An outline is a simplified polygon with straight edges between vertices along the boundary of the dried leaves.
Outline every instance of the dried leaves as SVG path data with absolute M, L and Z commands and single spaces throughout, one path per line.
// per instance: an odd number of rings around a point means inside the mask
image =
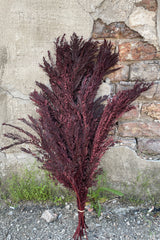
M 30 144 L 36 147 L 34 151 L 29 148 L 22 147 L 21 150 L 29 154 L 31 154 L 43 163 L 43 168 L 49 171 L 53 179 L 56 179 L 66 187 L 72 190 L 76 193 L 79 212 L 79 224 L 74 235 L 74 240 L 82 239 L 86 227 L 84 216 L 84 209 L 87 196 L 88 188 L 95 184 L 94 178 L 99 171 L 98 166 L 101 158 L 104 153 L 109 147 L 114 145 L 114 140 L 107 135 L 116 121 L 122 114 L 133 108 L 130 104 L 139 96 L 141 92 L 145 91 L 152 85 L 149 83 L 137 82 L 133 89 L 120 92 L 111 98 L 107 96 L 101 97 L 95 101 L 97 91 L 105 75 L 118 69 L 110 69 L 118 62 L 118 54 L 112 50 L 112 43 L 104 41 L 98 49 L 98 43 L 91 40 L 85 41 L 74 33 L 69 43 L 66 41 L 65 36 L 58 38 L 55 43 L 56 49 L 56 63 L 54 63 L 50 52 L 48 52 L 49 63 L 44 57 L 41 67 L 48 75 L 50 86 L 37 82 L 36 85 L 40 88 L 39 92 L 35 90 L 30 94 L 30 98 L 37 107 L 37 112 L 40 114 L 38 119 L 29 116 L 29 120 L 23 119 L 19 120 L 33 129 L 36 134 L 34 135 L 18 127 L 8 124 L 3 124 L 15 128 L 20 134 L 5 134 L 5 137 L 11 138 L 15 142 L 10 145 L 0 149 L 5 150 L 15 145 L 20 145 L 24 143 Z M 106 106 L 102 102 L 107 99 L 108 102 Z

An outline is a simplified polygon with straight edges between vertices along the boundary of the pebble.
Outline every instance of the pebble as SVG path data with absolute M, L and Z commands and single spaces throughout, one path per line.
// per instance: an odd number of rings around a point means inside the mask
M 13 211 L 11 211 L 9 212 L 8 213 L 9 216 L 13 215 Z
M 68 210 L 70 209 L 70 205 L 68 204 L 64 207 Z
M 100 216 L 99 219 L 100 222 L 103 218 L 103 216 Z
M 56 220 L 58 216 L 56 215 L 58 214 L 54 214 L 51 210 L 45 210 L 42 215 L 41 218 L 45 220 L 46 222 L 50 223 Z
M 58 219 L 63 218 L 61 217 L 63 216 L 61 212 L 58 216 Z
M 13 210 L 15 209 L 15 207 L 11 206 L 8 207 Z
M 77 211 L 76 213 L 75 211 L 73 218 L 76 219 L 77 219 L 78 215 Z
M 11 235 L 8 235 L 6 239 L 7 240 L 11 240 Z

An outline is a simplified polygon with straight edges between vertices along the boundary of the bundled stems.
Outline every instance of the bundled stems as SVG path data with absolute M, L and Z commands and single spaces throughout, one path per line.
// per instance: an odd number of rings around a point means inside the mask
M 86 239 L 88 240 L 86 228 L 87 229 L 88 227 L 85 222 L 85 207 L 84 203 L 83 205 L 80 203 L 78 197 L 77 199 L 78 215 L 78 225 L 73 237 L 74 240 L 78 240 L 79 239 L 81 240 L 84 235 L 86 235 Z
M 18 133 L 5 133 L 4 136 L 12 140 L 12 143 L 1 148 L 1 152 L 14 146 L 24 145 L 20 149 L 24 152 L 31 155 L 42 163 L 42 168 L 48 171 L 53 180 L 57 180 L 67 188 L 75 192 L 77 198 L 78 216 L 79 221 L 77 229 L 73 237 L 76 240 L 81 240 L 87 229 L 84 210 L 87 197 L 88 188 L 96 184 L 95 178 L 101 171 L 99 165 L 101 158 L 107 149 L 114 145 L 114 139 L 108 135 L 119 117 L 126 112 L 134 108 L 131 104 L 141 93 L 149 89 L 153 84 L 142 81 L 136 81 L 135 85 L 129 90 L 124 90 L 112 96 L 104 96 L 96 99 L 97 92 L 103 80 L 106 75 L 118 70 L 115 66 L 118 61 L 118 53 L 115 52 L 111 43 L 105 40 L 99 47 L 99 43 L 91 40 L 86 41 L 79 37 L 74 33 L 71 37 L 70 43 L 66 41 L 65 36 L 58 38 L 55 43 L 56 51 L 56 61 L 54 62 L 50 52 L 48 52 L 48 61 L 44 58 L 41 67 L 47 75 L 49 79 L 49 84 L 35 82 L 40 91 L 35 90 L 30 94 L 30 98 L 37 108 L 38 119 L 28 115 L 28 120 L 21 118 L 19 120 L 29 127 L 32 131 L 27 131 L 17 126 L 5 123 L 6 126 L 15 129 Z

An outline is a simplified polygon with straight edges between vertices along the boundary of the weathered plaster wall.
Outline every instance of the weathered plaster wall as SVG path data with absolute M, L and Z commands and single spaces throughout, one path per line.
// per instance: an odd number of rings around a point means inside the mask
M 146 174 L 155 183 L 153 176 L 159 181 L 160 159 L 160 78 L 160 5 L 156 0 L 58 0 L 37 0 L 33 1 L 25 0 L 0 0 L 0 27 L 1 33 L 0 44 L 0 145 L 4 145 L 6 140 L 2 137 L 2 133 L 7 130 L 1 126 L 3 122 L 13 123 L 16 124 L 18 117 L 26 117 L 27 114 L 33 114 L 33 107 L 29 99 L 28 95 L 35 87 L 35 79 L 43 82 L 47 81 L 46 77 L 38 65 L 42 60 L 42 56 L 45 56 L 48 49 L 54 49 L 52 43 L 57 36 L 62 35 L 66 33 L 68 37 L 74 32 L 87 38 L 91 37 L 101 42 L 104 38 L 111 40 L 116 48 L 120 53 L 120 60 L 119 65 L 124 67 L 117 72 L 110 75 L 102 85 L 98 94 L 104 94 L 128 88 L 134 83 L 136 79 L 144 79 L 147 81 L 154 81 L 155 83 L 151 90 L 143 94 L 135 103 L 136 109 L 125 115 L 118 122 L 115 131 L 115 136 L 121 142 L 106 153 L 103 159 L 103 163 L 111 180 L 116 183 L 134 182 L 138 174 Z M 18 149 L 12 149 L 4 153 L 0 153 L 0 176 L 7 175 L 10 171 L 18 169 L 23 163 L 28 164 L 33 161 L 27 154 L 20 153 Z M 155 188 L 158 186 L 156 181 Z
M 93 25 L 93 20 L 92 18 L 79 3 L 78 1 L 70 0 L 29 0 L 0 0 L 0 30 L 1 34 L 0 43 L 0 145 L 5 144 L 7 139 L 2 138 L 2 133 L 7 130 L 2 127 L 3 122 L 13 123 L 16 124 L 19 117 L 24 117 L 33 112 L 33 108 L 28 95 L 35 87 L 35 81 L 46 81 L 47 78 L 38 65 L 42 62 L 42 57 L 46 55 L 48 49 L 52 49 L 54 51 L 53 41 L 60 35 L 66 33 L 68 37 L 74 32 L 87 38 L 91 36 Z M 20 153 L 18 149 L 12 149 L 4 154 L 1 153 L 0 160 L 0 171 L 1 175 L 6 175 L 8 171 L 16 169 L 23 162 L 24 157 L 27 161 L 31 158 L 23 153 Z

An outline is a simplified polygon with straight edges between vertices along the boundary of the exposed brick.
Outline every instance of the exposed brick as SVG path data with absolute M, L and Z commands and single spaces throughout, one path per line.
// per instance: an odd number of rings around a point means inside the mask
M 125 82 L 121 81 L 123 82 L 117 83 L 117 88 L 116 92 L 123 90 L 127 90 L 132 88 L 134 86 L 134 82 Z
M 144 60 L 152 60 L 157 58 L 157 53 L 156 55 L 157 50 L 156 49 L 153 45 L 143 41 L 138 41 L 140 42 L 124 42 L 119 45 L 120 61 L 132 61 L 139 60 L 137 61 Z
M 96 39 L 99 38 L 110 38 L 123 39 L 127 39 L 142 38 L 142 36 L 137 32 L 131 29 L 123 22 L 115 22 L 108 25 L 104 23 L 101 19 L 99 19 L 94 22 L 92 37 Z
M 153 137 L 157 136 L 160 137 L 160 123 L 156 122 L 144 122 L 140 121 L 142 122 L 131 122 L 119 123 L 118 132 L 119 135 L 125 137 Z
M 160 83 L 158 82 L 156 83 L 154 83 L 154 84 L 150 89 L 145 92 L 141 93 L 141 94 L 140 98 L 143 99 L 147 99 L 147 100 L 151 99 L 156 100 L 160 100 Z
M 146 91 L 141 93 L 140 97 L 137 99 L 142 100 L 160 100 L 160 82 L 155 82 L 151 87 L 150 89 Z M 116 88 L 116 92 L 124 90 L 127 90 L 132 88 L 135 82 L 119 82 L 121 83 L 117 83 Z
M 116 88 L 116 93 L 119 91 L 125 90 L 132 89 L 135 83 L 133 82 L 127 82 L 123 81 L 119 83 L 117 83 Z
M 160 103 L 150 103 L 148 104 L 143 104 L 142 107 L 142 111 L 141 109 L 142 115 L 146 115 L 156 120 L 160 120 Z
M 138 118 L 139 116 L 140 111 L 139 106 L 138 104 L 134 104 L 134 105 L 136 108 L 129 111 L 124 114 L 123 115 L 120 119 L 120 121 L 127 120 L 133 120 Z
M 112 73 L 107 76 L 109 78 L 111 82 L 126 81 L 128 80 L 129 76 L 129 66 L 125 65 L 124 66 L 120 65 L 116 65 L 115 68 L 120 68 L 120 69 Z
M 157 1 L 155 0 L 143 0 L 137 3 L 134 4 L 138 7 L 144 7 L 146 9 L 150 11 L 156 11 L 157 9 Z
M 143 153 L 146 154 L 155 155 L 160 154 L 160 139 L 155 139 L 145 138 L 141 138 L 143 139 L 138 139 L 138 150 Z
M 142 61 L 137 63 L 131 64 L 130 71 L 130 80 L 144 79 L 148 81 L 160 80 L 160 61 L 158 60 L 151 60 L 149 61 Z
M 118 142 L 117 145 L 123 146 L 127 146 L 132 149 L 135 150 L 137 150 L 137 144 L 135 138 L 118 138 Z

